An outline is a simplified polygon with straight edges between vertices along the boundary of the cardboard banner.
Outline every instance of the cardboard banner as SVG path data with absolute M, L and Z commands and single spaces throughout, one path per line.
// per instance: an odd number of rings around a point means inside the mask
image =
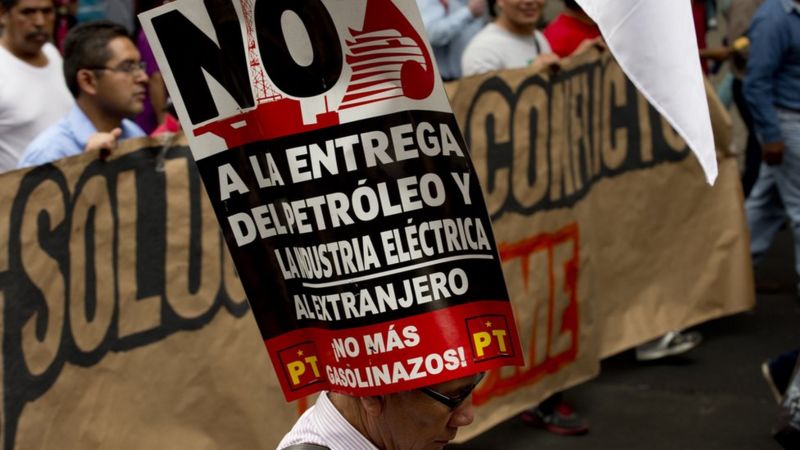
M 2 405 L 0 431 L 4 449 L 274 448 L 313 397 L 287 404 L 271 364 L 263 359 L 263 342 L 220 234 L 216 218 L 185 141 L 165 151 L 158 141 L 129 141 L 106 163 L 93 154 L 85 154 L 40 167 L 0 174 L 0 293 L 2 322 Z M 555 75 L 540 75 L 523 70 L 476 77 L 451 86 L 454 109 L 485 192 L 527 365 L 492 370 L 475 392 L 476 422 L 458 434 L 464 440 L 557 392 L 596 375 L 601 357 L 626 349 L 671 330 L 747 309 L 753 306 L 752 277 L 737 165 L 732 158 L 720 158 L 720 176 L 714 188 L 706 186 L 697 163 L 670 127 L 647 105 L 609 57 L 587 57 Z M 711 103 L 719 150 L 726 147 L 728 120 L 717 102 Z
M 421 19 L 414 0 L 377 0 L 354 2 L 346 9 L 335 1 L 274 2 L 177 0 L 140 17 L 174 101 L 200 173 L 287 399 L 294 400 L 324 389 L 356 395 L 377 395 L 435 384 L 503 366 L 524 363 L 497 250 L 481 190 L 427 44 Z
M 273 416 L 270 409 L 285 403 L 277 382 L 263 359 L 263 349 L 244 294 L 185 143 L 162 154 L 159 141 L 129 141 L 107 162 L 98 161 L 96 154 L 84 154 L 49 165 L 0 175 L 0 293 L 2 322 L 2 404 L 0 440 L 4 449 L 101 448 L 128 449 L 155 448 L 274 448 L 276 437 L 262 433 L 266 416 L 274 427 L 287 430 L 296 417 L 296 408 Z
M 470 149 L 492 219 L 526 359 L 525 367 L 493 370 L 475 391 L 476 423 L 458 437 L 464 440 L 554 393 L 596 375 L 600 359 L 674 330 L 751 308 L 754 302 L 753 277 L 737 162 L 720 151 L 720 175 L 714 187 L 706 186 L 702 171 L 683 140 L 634 87 L 610 56 L 593 54 L 568 62 L 555 74 L 536 74 L 527 69 L 488 74 L 465 79 L 448 87 L 455 112 Z M 708 91 L 718 149 L 729 149 L 730 120 L 712 90 Z

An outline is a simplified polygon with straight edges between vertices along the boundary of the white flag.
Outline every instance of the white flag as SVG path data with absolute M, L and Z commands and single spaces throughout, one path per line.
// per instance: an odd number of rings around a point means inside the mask
M 701 68 L 691 8 L 691 0 L 576 0 L 586 13 L 597 23 L 609 49 L 631 81 L 648 100 L 669 122 L 686 142 L 698 159 L 705 173 L 707 182 L 712 185 L 717 175 L 715 146 Z

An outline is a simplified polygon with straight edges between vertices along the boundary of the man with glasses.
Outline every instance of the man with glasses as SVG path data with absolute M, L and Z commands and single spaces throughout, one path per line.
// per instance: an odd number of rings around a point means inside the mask
M 82 24 L 72 29 L 65 40 L 64 59 L 64 73 L 68 88 L 77 101 L 66 117 L 40 134 L 26 149 L 18 165 L 22 167 L 35 166 L 88 151 L 102 149 L 113 150 L 118 140 L 144 136 L 143 132 L 130 118 L 142 110 L 148 79 L 141 61 L 139 52 L 123 27 L 108 21 L 99 21 Z
M 51 44 L 55 17 L 54 0 L 0 0 L 0 172 L 12 169 L 16 166 L 21 154 L 34 138 L 45 129 L 55 123 L 68 112 L 74 102 L 65 84 L 62 69 L 62 60 L 55 46 Z
M 358 397 L 329 392 L 321 393 L 315 405 L 303 414 L 294 427 L 284 438 L 278 446 L 279 450 L 309 449 L 316 448 L 335 450 L 370 450 L 385 449 L 408 450 L 412 449 L 427 450 L 441 449 L 456 436 L 458 428 L 471 424 L 474 418 L 470 396 L 473 390 L 483 377 L 483 373 L 419 389 L 378 396 Z

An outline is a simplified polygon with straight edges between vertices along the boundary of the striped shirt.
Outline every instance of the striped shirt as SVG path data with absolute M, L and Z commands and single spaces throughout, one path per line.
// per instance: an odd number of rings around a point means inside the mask
M 327 392 L 322 392 L 319 396 L 316 403 L 302 415 L 289 433 L 282 440 L 276 449 L 280 450 L 295 444 L 308 443 L 326 446 L 333 450 L 379 450 L 346 420 L 329 400 Z

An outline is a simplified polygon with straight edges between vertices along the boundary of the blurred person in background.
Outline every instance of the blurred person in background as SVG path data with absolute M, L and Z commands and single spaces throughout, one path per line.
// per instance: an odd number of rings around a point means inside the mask
M 118 140 L 144 136 L 144 132 L 130 119 L 142 111 L 148 79 L 139 52 L 123 27 L 107 20 L 80 24 L 71 30 L 65 42 L 64 73 L 70 91 L 76 99 L 76 104 L 63 119 L 40 134 L 26 149 L 19 163 L 20 167 L 35 166 L 88 151 L 103 149 L 109 151 L 115 148 Z
M 55 6 L 52 0 L 0 0 L 0 25 L 4 29 L 0 38 L 0 171 L 14 169 L 23 151 L 38 134 L 64 116 L 75 103 L 66 86 L 62 70 L 62 59 L 56 47 L 51 44 L 55 18 Z
M 795 251 L 795 273 L 800 274 L 800 0 L 766 0 L 756 11 L 748 33 L 750 49 L 743 86 L 744 95 L 751 112 L 756 135 L 761 145 L 762 162 L 757 179 L 745 204 L 751 236 L 751 253 L 756 264 L 769 248 L 776 233 L 788 217 L 791 222 Z M 776 398 L 780 399 L 785 394 L 799 355 L 796 348 L 769 360 L 762 365 L 762 370 Z
M 137 0 L 77 0 L 76 18 L 78 23 L 83 23 L 100 20 L 109 20 L 123 26 L 131 36 L 134 34 L 137 23 L 135 15 L 135 10 Z
M 460 78 L 462 74 L 461 65 L 461 58 L 464 50 L 473 37 L 481 30 L 488 20 L 488 9 L 486 0 L 417 0 L 429 41 L 433 49 L 440 73 L 444 81 L 450 81 Z
M 749 40 L 746 35 L 754 14 L 764 0 L 733 0 L 727 9 L 725 15 L 727 19 L 727 39 L 730 50 L 730 69 L 733 76 L 732 89 L 733 98 L 737 109 L 747 129 L 747 136 L 742 184 L 745 198 L 748 197 L 758 176 L 761 159 L 761 149 L 757 139 L 749 106 L 743 94 L 743 83 L 749 51 Z
M 564 0 L 565 9 L 552 21 L 544 28 L 543 33 L 549 43 L 552 50 L 555 54 L 562 58 L 581 53 L 593 47 L 602 47 L 602 38 L 599 29 L 595 23 L 574 0 Z
M 462 57 L 462 68 L 464 77 L 496 70 L 511 69 L 532 66 L 537 69 L 558 65 L 559 59 L 553 52 L 546 38 L 536 27 L 541 20 L 546 0 L 496 0 L 497 18 L 482 29 L 467 46 Z
M 749 53 L 743 89 L 753 120 L 756 135 L 761 145 L 762 161 L 757 180 L 745 203 L 751 238 L 751 252 L 754 262 L 758 262 L 771 244 L 776 233 L 789 217 L 794 237 L 795 257 L 795 273 L 800 274 L 800 2 L 793 0 L 766 0 L 756 12 L 748 33 L 751 48 Z
M 143 30 L 139 27 L 136 34 L 136 45 L 146 66 L 146 72 L 149 78 L 147 91 L 143 110 L 133 119 L 146 134 L 152 134 L 166 119 L 168 94 L 164 80 L 159 68 L 155 57 Z M 155 8 L 167 2 L 163 0 L 138 0 L 137 5 L 137 14 Z
M 55 0 L 56 12 L 56 18 L 54 34 L 54 40 L 56 45 L 60 51 L 63 51 L 63 43 L 69 30 L 76 24 L 77 0 Z
M 745 148 L 744 169 L 742 173 L 742 187 L 746 199 L 749 195 L 758 177 L 758 171 L 761 164 L 761 147 L 758 142 L 753 124 L 753 116 L 750 112 L 750 107 L 744 97 L 744 77 L 750 45 L 750 41 L 747 37 L 747 31 L 755 13 L 764 0 L 732 0 L 730 6 L 724 10 L 728 28 L 726 34 L 730 51 L 731 71 L 733 75 L 733 100 L 747 129 L 747 144 Z
M 722 81 L 725 89 L 721 91 L 720 97 L 730 98 L 734 102 L 747 129 L 747 136 L 742 181 L 744 196 L 748 196 L 757 178 L 761 161 L 761 149 L 756 137 L 751 112 L 743 94 L 743 81 L 749 50 L 749 40 L 746 35 L 748 29 L 754 13 L 764 0 L 731 0 L 720 4 L 720 10 L 726 19 L 727 27 L 725 38 L 722 46 L 704 48 L 700 52 L 702 58 L 712 60 L 719 64 L 725 61 L 730 61 L 730 76 Z

